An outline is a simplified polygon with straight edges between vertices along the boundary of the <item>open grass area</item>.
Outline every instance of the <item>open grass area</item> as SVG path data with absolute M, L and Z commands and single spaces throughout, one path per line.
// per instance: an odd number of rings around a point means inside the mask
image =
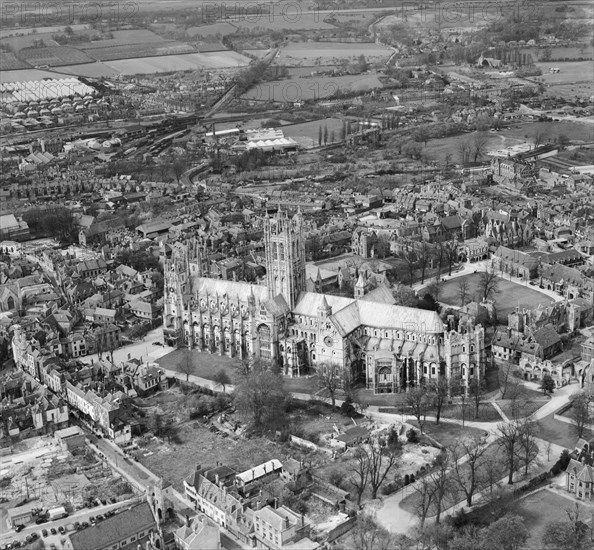
M 514 512 L 522 516 L 524 522 L 530 533 L 529 539 L 523 548 L 530 550 L 541 550 L 544 546 L 542 540 L 542 536 L 547 525 L 553 521 L 561 519 L 567 520 L 567 515 L 565 510 L 575 511 L 575 500 L 555 493 L 545 488 L 521 500 L 516 504 Z M 592 506 L 584 503 L 578 503 L 581 519 L 586 521 L 590 520 L 592 513 Z
M 576 427 L 570 424 L 554 419 L 554 412 L 537 422 L 539 430 L 539 437 L 544 440 L 558 444 L 569 450 L 574 449 L 578 439 Z M 594 438 L 594 434 L 589 430 L 584 430 L 583 438 L 589 441 Z
M 504 452 L 500 446 L 496 443 L 492 443 L 488 447 L 484 457 L 492 461 L 496 465 L 497 470 L 491 477 L 493 481 L 499 481 L 502 477 L 506 475 L 505 464 L 505 457 Z M 399 505 L 404 509 L 415 514 L 415 509 L 419 502 L 421 497 L 415 490 L 411 488 L 408 493 Z M 454 494 L 450 494 L 445 500 L 443 508 L 444 510 L 465 499 L 463 492 L 457 492 Z M 487 476 L 482 476 L 477 492 L 488 488 Z M 470 472 L 468 465 L 463 465 L 461 472 Z M 430 509 L 429 516 L 433 515 L 437 512 Z
M 497 403 L 508 418 L 514 417 L 514 413 L 520 417 L 526 417 L 532 414 L 546 404 L 550 400 L 550 396 L 546 396 L 541 392 L 522 387 L 519 391 L 518 397 L 514 400 L 508 399 L 502 400 L 498 400 Z
M 230 378 L 233 378 L 236 368 L 240 363 L 240 359 L 197 351 L 197 350 L 178 349 L 157 360 L 157 363 L 162 367 L 184 373 L 186 373 L 186 362 L 189 361 L 191 366 L 189 374 L 212 380 L 220 370 L 226 371 Z
M 553 302 L 553 299 L 531 287 L 525 285 L 521 285 L 511 281 L 499 277 L 498 291 L 494 297 L 498 320 L 501 323 L 507 324 L 507 318 L 508 314 L 515 310 L 517 305 L 521 308 L 532 309 L 536 308 L 540 304 L 547 305 Z M 461 279 L 467 279 L 469 288 L 467 294 L 472 300 L 479 293 L 480 277 L 480 273 L 474 273 L 463 277 L 451 279 L 442 283 L 440 287 L 439 300 L 440 302 L 459 307 L 462 305 L 459 294 L 459 285 Z
M 484 435 L 485 431 L 467 426 L 463 427 L 459 424 L 445 421 L 440 421 L 440 423 L 428 422 L 424 425 L 424 433 L 428 435 L 442 445 L 447 447 L 452 445 L 464 437 L 471 437 Z M 408 422 L 414 426 L 418 427 L 418 423 L 415 421 Z

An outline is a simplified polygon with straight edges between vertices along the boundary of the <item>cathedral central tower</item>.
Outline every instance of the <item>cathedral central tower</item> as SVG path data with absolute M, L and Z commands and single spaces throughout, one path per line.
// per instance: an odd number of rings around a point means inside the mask
M 280 211 L 274 217 L 265 219 L 264 226 L 265 251 L 266 261 L 267 283 L 271 299 L 281 293 L 291 310 L 295 307 L 299 295 L 305 288 L 305 244 L 303 218 L 299 212 L 290 219 L 287 213 Z

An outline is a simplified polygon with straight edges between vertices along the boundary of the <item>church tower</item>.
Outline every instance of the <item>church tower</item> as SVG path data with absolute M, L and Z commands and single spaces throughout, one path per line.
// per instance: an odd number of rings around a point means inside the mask
M 288 217 L 287 213 L 279 210 L 275 217 L 265 219 L 264 230 L 267 280 L 267 284 L 271 299 L 281 293 L 291 310 L 295 307 L 300 292 L 305 290 L 305 241 L 302 216 L 299 212 L 292 218 Z

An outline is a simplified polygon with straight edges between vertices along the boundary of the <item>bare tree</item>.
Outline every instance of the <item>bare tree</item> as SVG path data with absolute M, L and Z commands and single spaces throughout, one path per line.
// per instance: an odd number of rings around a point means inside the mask
M 434 487 L 430 480 L 426 475 L 416 482 L 413 488 L 414 493 L 417 497 L 415 500 L 414 510 L 420 521 L 421 529 L 424 525 L 428 514 L 433 504 L 434 494 Z
M 186 375 L 186 382 L 190 381 L 189 380 L 189 375 L 193 373 L 193 366 L 191 358 L 191 354 L 190 350 L 185 350 L 183 358 L 178 367 L 180 372 Z
M 521 426 L 519 442 L 519 452 L 520 458 L 524 466 L 524 474 L 527 475 L 528 473 L 529 466 L 537 460 L 539 451 L 539 448 L 536 442 L 536 438 L 538 431 L 537 425 L 531 422 L 525 421 Z
M 421 284 L 423 284 L 425 280 L 425 275 L 427 267 L 430 261 L 430 249 L 427 243 L 423 242 L 418 250 L 418 263 L 421 270 Z
M 469 396 L 473 403 L 474 407 L 474 418 L 477 419 L 479 414 L 480 405 L 481 405 L 483 396 L 485 391 L 486 385 L 484 380 L 476 377 L 476 370 L 475 373 L 475 377 L 469 381 Z M 479 369 L 476 366 L 475 369 Z
M 470 293 L 469 284 L 467 277 L 459 277 L 457 283 L 458 294 L 462 308 L 466 305 L 466 301 Z
M 428 475 L 433 486 L 433 507 L 435 511 L 436 519 L 436 523 L 440 523 L 441 514 L 445 503 L 454 490 L 454 486 L 452 477 L 449 471 L 451 463 L 448 451 L 441 453 L 437 458 L 435 465 L 435 470 Z
M 430 381 L 428 385 L 432 398 L 436 413 L 436 424 L 439 424 L 442 410 L 449 396 L 449 385 L 447 379 L 443 376 L 440 375 L 438 379 Z
M 547 129 L 542 125 L 538 125 L 540 126 L 537 126 L 533 134 L 534 146 L 536 148 L 543 144 L 548 134 L 548 133 Z
M 485 271 L 481 272 L 479 282 L 479 289 L 483 302 L 491 298 L 498 292 L 499 279 L 494 268 L 489 265 Z
M 415 267 L 417 260 L 415 252 L 410 248 L 406 248 L 401 252 L 400 257 L 405 263 L 409 278 L 409 283 L 411 287 L 414 280 L 414 273 Z
M 507 466 L 508 466 L 508 484 L 513 484 L 513 475 L 516 468 L 516 458 L 520 444 L 521 433 L 522 429 L 518 422 L 498 423 L 497 433 L 498 437 L 497 443 L 502 448 L 505 453 Z
M 222 387 L 223 393 L 226 393 L 226 386 L 231 384 L 231 379 L 227 373 L 224 369 L 220 369 L 213 378 L 213 381 L 218 385 Z
M 369 481 L 371 488 L 373 499 L 377 498 L 377 492 L 388 474 L 395 465 L 397 459 L 400 454 L 401 446 L 397 443 L 389 444 L 386 439 L 375 437 L 370 442 L 366 450 L 368 455 L 369 473 Z
M 454 445 L 451 450 L 454 467 L 454 481 L 457 485 L 465 494 L 467 506 L 471 508 L 473 496 L 479 485 L 480 481 L 481 473 L 485 463 L 484 457 L 488 447 L 485 437 L 479 436 L 474 436 L 458 440 Z M 466 462 L 459 460 L 466 456 Z
M 484 457 L 483 466 L 480 471 L 480 481 L 482 486 L 488 487 L 490 496 L 493 496 L 493 487 L 496 486 L 498 481 L 504 473 L 499 458 L 493 455 L 485 455 Z
M 374 518 L 367 514 L 362 514 L 357 517 L 352 533 L 355 550 L 391 550 L 394 548 L 393 543 L 393 536 L 383 528 L 377 524 Z
M 586 425 L 591 421 L 590 408 L 590 398 L 585 392 L 581 392 L 571 397 L 571 417 L 575 423 L 578 438 L 581 438 L 584 432 Z
M 549 441 L 548 441 L 545 449 L 547 454 L 547 461 L 550 462 L 550 456 L 552 449 L 552 443 Z
M 405 401 L 408 406 L 418 422 L 419 428 L 422 434 L 425 423 L 427 413 L 430 409 L 431 405 L 431 398 L 425 388 L 417 386 L 411 389 L 406 395 Z
M 461 164 L 464 165 L 468 164 L 469 162 L 472 149 L 472 145 L 469 139 L 464 139 L 459 142 L 458 147 L 458 157 Z
M 354 455 L 355 463 L 351 470 L 351 474 L 349 478 L 349 482 L 355 490 L 357 498 L 357 505 L 360 506 L 362 496 L 368 484 L 369 476 L 369 459 L 368 455 L 360 445 L 355 451 Z
M 341 369 L 337 364 L 329 362 L 323 362 L 317 367 L 317 372 L 319 384 L 323 389 L 327 391 L 331 399 L 332 407 L 335 407 L 336 392 L 341 385 Z
M 488 134 L 484 132 L 477 132 L 473 137 L 471 147 L 473 160 L 476 164 L 485 154 L 486 150 L 486 146 L 488 142 Z
M 498 371 L 499 377 L 500 395 L 501 399 L 509 398 L 509 394 L 511 393 L 515 394 L 516 392 L 517 381 L 513 377 L 514 364 L 510 361 L 506 361 L 504 364 L 499 366 Z
M 444 247 L 444 251 L 445 259 L 448 265 L 448 276 L 451 276 L 453 264 L 458 260 L 458 252 L 457 245 L 456 241 L 448 241 Z

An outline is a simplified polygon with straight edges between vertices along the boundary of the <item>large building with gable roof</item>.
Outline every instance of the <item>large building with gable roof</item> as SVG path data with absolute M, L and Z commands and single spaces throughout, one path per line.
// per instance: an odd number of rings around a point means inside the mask
M 277 365 L 284 374 L 291 377 L 305 375 L 321 365 L 329 363 L 340 366 L 343 382 L 362 381 L 377 393 L 398 392 L 441 377 L 463 381 L 466 387 L 472 378 L 481 378 L 485 371 L 484 328 L 464 322 L 455 327 L 450 319 L 445 324 L 436 312 L 396 305 L 391 292 L 383 285 L 370 292 L 359 292 L 355 299 L 306 291 L 305 240 L 301 213 L 290 218 L 286 212 L 280 212 L 265 220 L 266 286 L 202 277 L 201 247 L 193 241 L 177 245 L 165 271 L 164 329 L 166 342 L 171 345 L 184 345 L 201 350 L 241 358 L 257 357 Z

